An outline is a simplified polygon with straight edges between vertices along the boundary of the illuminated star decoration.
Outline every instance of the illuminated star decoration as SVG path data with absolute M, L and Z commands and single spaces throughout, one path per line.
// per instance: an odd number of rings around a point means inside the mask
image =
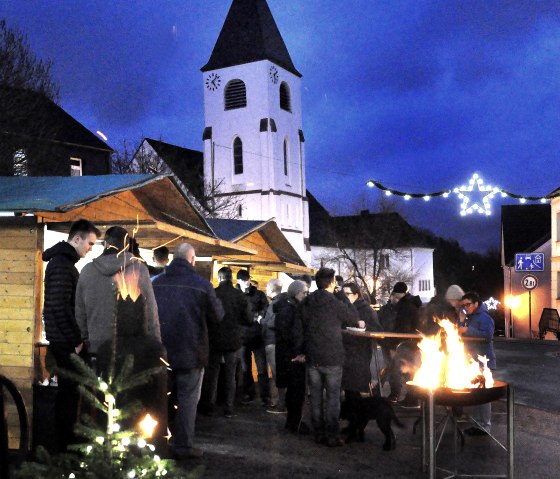
M 489 185 L 484 185 L 481 177 L 475 172 L 469 181 L 469 185 L 454 188 L 453 192 L 462 200 L 460 214 L 463 216 L 477 212 L 488 216 L 491 214 L 490 201 L 496 193 L 500 192 L 500 188 L 495 188 Z
M 427 193 L 403 191 L 388 187 L 381 183 L 372 179 L 367 181 L 366 185 L 371 188 L 375 187 L 385 192 L 386 196 L 396 195 L 401 197 L 405 200 L 418 199 L 422 199 L 427 202 L 432 198 L 439 197 L 448 198 L 451 193 L 455 193 L 462 201 L 460 214 L 463 216 L 471 215 L 474 211 L 487 216 L 491 215 L 490 202 L 496 194 L 500 194 L 502 198 L 510 197 L 518 200 L 522 205 L 529 201 L 538 201 L 545 204 L 554 198 L 560 197 L 560 188 L 553 193 L 543 196 L 530 196 L 522 195 L 495 187 L 485 185 L 479 174 L 475 173 L 469 181 L 469 186 L 464 186 Z
M 500 301 L 497 300 L 492 297 L 491 296 L 488 300 L 484 301 L 484 303 L 486 306 L 488 310 L 495 310 L 501 304 Z

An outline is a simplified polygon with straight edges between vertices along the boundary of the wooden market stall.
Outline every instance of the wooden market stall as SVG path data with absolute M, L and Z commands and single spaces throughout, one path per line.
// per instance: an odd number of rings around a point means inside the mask
M 71 222 L 80 218 L 85 218 L 95 223 L 103 232 L 110 226 L 121 225 L 131 232 L 136 229 L 135 237 L 143 248 L 152 248 L 166 243 L 172 252 L 175 245 L 182 241 L 191 242 L 199 256 L 222 257 L 251 256 L 257 252 L 249 246 L 232 243 L 217 237 L 172 177 L 164 175 L 105 175 L 77 177 L 0 177 L 0 373 L 11 379 L 22 392 L 29 414 L 33 414 L 33 387 L 41 378 L 40 346 L 44 264 L 41 259 L 46 228 L 67 233 Z M 16 410 L 8 404 L 8 420 L 10 447 L 15 447 L 19 441 Z
M 249 269 L 252 278 L 259 283 L 259 289 L 264 291 L 267 283 L 270 279 L 278 278 L 280 272 L 294 275 L 313 274 L 314 270 L 306 266 L 304 262 L 284 235 L 273 219 L 265 221 L 225 219 L 207 219 L 208 223 L 217 236 L 233 243 L 256 251 L 255 255 L 249 256 L 226 254 L 214 256 L 213 282 L 217 283 L 217 270 L 224 265 L 230 266 L 235 274 L 240 269 Z

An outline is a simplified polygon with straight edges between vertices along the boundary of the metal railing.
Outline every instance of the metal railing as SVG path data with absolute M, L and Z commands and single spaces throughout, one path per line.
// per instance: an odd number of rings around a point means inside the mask
M 23 459 L 27 456 L 29 440 L 29 428 L 27 411 L 21 394 L 14 383 L 5 376 L 0 375 L 0 479 L 9 479 L 10 469 L 8 431 L 5 412 L 4 389 L 9 392 L 16 406 L 19 418 L 20 434 L 20 440 L 18 452 L 15 463 L 20 464 Z

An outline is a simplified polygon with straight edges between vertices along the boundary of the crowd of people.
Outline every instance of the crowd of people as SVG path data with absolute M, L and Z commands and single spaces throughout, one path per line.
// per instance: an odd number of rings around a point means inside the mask
M 375 312 L 355 281 L 344 282 L 331 268 L 319 268 L 314 277 L 316 289 L 311 293 L 312 277 L 293 280 L 286 288 L 278 278 L 270 279 L 263 293 L 252 283 L 249 270 L 241 269 L 235 273 L 226 265 L 218 271 L 219 286 L 215 287 L 195 271 L 196 251 L 189 243 L 177 244 L 170 264 L 166 246 L 153 250 L 157 266 L 148 268 L 139 257 L 138 244 L 130 241 L 127 230 L 116 225 L 105 232 L 103 253 L 78 272 L 74 264 L 86 255 L 101 234 L 91 222 L 82 219 L 72 223 L 68 239 L 43 252 L 43 261 L 48 262 L 45 275 L 44 321 L 49 350 L 61 368 L 72 369 L 70 358 L 74 353 L 89 361 L 94 356 L 99 374 L 107 374 L 110 365 L 119 365 L 131 353 L 139 370 L 152 368 L 164 358 L 171 370 L 140 392 L 142 405 L 159 410 L 160 430 L 169 423 L 172 435 L 168 445 L 174 458 L 198 458 L 204 453 L 195 443 L 196 414 L 217 415 L 219 408 L 226 420 L 235 416 L 237 404 L 254 405 L 258 399 L 268 413 L 285 415 L 285 430 L 298 434 L 312 434 L 316 443 L 335 448 L 356 438 L 359 418 L 349 415 L 347 428 L 340 429 L 341 396 L 347 403 L 347 411 L 357 410 L 361 396 L 381 395 L 383 382 L 389 382 L 389 402 L 404 408 L 419 408 L 418 400 L 406 389 L 406 381 L 421 362 L 416 339 L 387 338 L 379 341 L 384 361 L 380 385 L 372 377 L 372 355 L 378 345 L 367 339 L 343 333 L 347 327 L 376 332 L 435 334 L 439 329 L 438 318 L 447 318 L 457 324 L 460 334 L 485 339 L 468 344 L 472 355 L 486 354 L 490 370 L 496 367 L 492 341 L 495 326 L 476 292 L 465 292 L 457 285 L 450 286 L 442 297 L 436 296 L 427 305 L 409 292 L 406 282 L 394 283 L 388 302 Z M 73 425 L 77 421 L 79 397 L 77 383 L 59 376 L 56 407 L 58 447 L 61 451 L 74 441 Z M 116 317 L 119 291 L 134 280 L 143 302 L 143 315 Z M 489 403 L 471 412 L 476 424 L 464 432 L 470 436 L 489 434 L 491 419 Z M 171 385 L 171 395 L 166 396 L 166 385 Z

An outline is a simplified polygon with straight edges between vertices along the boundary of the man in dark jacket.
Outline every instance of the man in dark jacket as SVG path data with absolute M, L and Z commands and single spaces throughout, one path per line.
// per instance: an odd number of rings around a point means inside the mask
M 261 321 L 265 314 L 269 304 L 265 294 L 250 283 L 250 273 L 246 270 L 239 270 L 237 273 L 237 286 L 246 296 L 251 306 L 253 321 L 252 325 L 245 329 L 245 334 L 241 357 L 241 361 L 243 373 L 243 389 L 244 395 L 243 402 L 247 404 L 253 401 L 256 397 L 255 386 L 252 371 L 252 355 L 254 355 L 257 371 L 260 398 L 264 406 L 270 406 L 270 389 L 267 366 L 265 346 L 263 342 Z
M 242 344 L 242 327 L 251 325 L 253 321 L 251 309 L 246 296 L 232 285 L 232 270 L 228 267 L 223 267 L 217 272 L 220 283 L 215 290 L 217 298 L 221 301 L 225 312 L 222 322 L 209 324 L 209 342 L 210 350 L 208 372 L 205 380 L 202 411 L 208 415 L 213 415 L 217 396 L 219 374 L 222 361 L 224 365 L 224 385 L 225 399 L 224 416 L 228 418 L 233 417 L 236 386 L 236 369 L 239 359 L 239 354 Z
M 408 286 L 403 282 L 398 282 L 394 285 L 392 293 L 394 297 L 398 299 L 396 306 L 396 317 L 395 332 L 401 333 L 414 334 L 418 332 L 419 328 L 419 314 L 422 303 L 419 297 L 411 295 L 408 291 Z M 408 364 L 417 364 L 419 359 L 419 351 L 417 345 L 417 340 L 406 340 L 400 342 L 396 348 L 389 370 L 389 380 L 391 391 L 389 398 L 392 402 L 397 402 L 407 379 L 406 373 L 403 373 L 403 365 Z M 401 406 L 407 408 L 418 408 L 418 401 L 407 395 L 400 403 Z
M 42 256 L 43 261 L 48 262 L 45 273 L 44 284 L 45 288 L 44 297 L 43 319 L 45 326 L 46 337 L 49 342 L 49 351 L 54 357 L 59 368 L 72 370 L 71 354 L 81 354 L 83 346 L 80 330 L 75 317 L 75 295 L 79 274 L 75 266 L 79 259 L 84 257 L 91 249 L 100 233 L 98 229 L 89 221 L 82 219 L 71 224 L 68 240 L 60 242 L 45 251 Z M 73 441 L 73 427 L 76 421 L 79 396 L 77 385 L 72 381 L 59 374 L 56 404 L 56 418 L 58 447 L 60 451 L 64 451 L 69 443 Z
M 163 273 L 153 279 L 153 287 L 159 313 L 162 341 L 167 350 L 169 363 L 172 368 L 177 391 L 178 409 L 174 422 L 174 431 L 170 446 L 173 455 L 178 458 L 194 458 L 203 456 L 202 450 L 194 447 L 194 437 L 196 410 L 200 396 L 204 369 L 208 363 L 209 350 L 208 333 L 208 324 L 220 322 L 224 315 L 223 308 L 214 291 L 212 284 L 198 275 L 195 270 L 195 250 L 189 243 L 181 243 L 176 249 L 173 260 Z
M 305 358 L 303 352 L 303 345 L 304 339 L 299 306 L 308 293 L 308 286 L 304 281 L 296 280 L 289 285 L 286 295 L 282 295 L 278 301 L 271 305 L 275 316 L 275 334 L 276 344 L 275 349 L 276 379 L 278 388 L 286 388 L 285 402 L 287 411 L 287 416 L 285 427 L 289 431 L 299 433 L 309 433 L 309 426 L 301 422 L 305 395 Z
M 372 357 L 372 344 L 369 338 L 358 337 L 345 334 L 343 338 L 345 353 L 345 359 L 343 371 L 342 386 L 345 392 L 345 399 L 347 403 L 352 405 L 349 409 L 350 413 L 349 424 L 345 431 L 348 435 L 347 442 L 354 439 L 358 431 L 358 417 L 353 414 L 358 410 L 361 393 L 370 393 L 371 373 L 370 365 Z M 369 303 L 363 298 L 359 286 L 354 282 L 348 282 L 343 285 L 343 292 L 350 302 L 357 309 L 360 319 L 365 323 L 366 331 L 378 332 L 382 330 L 376 314 Z
M 311 413 L 316 443 L 326 443 L 329 447 L 342 446 L 343 442 L 339 435 L 340 393 L 343 367 L 345 354 L 342 339 L 342 330 L 343 326 L 365 327 L 364 322 L 359 320 L 358 312 L 349 302 L 345 303 L 336 299 L 333 294 L 337 284 L 335 278 L 334 270 L 327 268 L 321 268 L 316 274 L 315 279 L 318 289 L 307 297 L 302 303 L 302 318 L 304 333 L 308 381 L 311 400 Z M 323 393 L 326 389 L 326 406 L 323 405 Z

